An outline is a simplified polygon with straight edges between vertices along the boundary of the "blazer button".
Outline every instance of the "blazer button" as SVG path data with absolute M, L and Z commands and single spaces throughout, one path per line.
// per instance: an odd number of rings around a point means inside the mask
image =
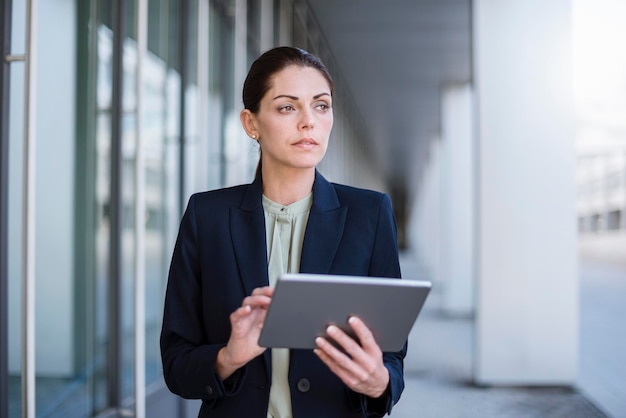
M 213 395 L 214 392 L 212 387 L 207 385 L 206 390 L 209 396 Z
M 304 378 L 301 378 L 297 383 L 297 388 L 300 392 L 305 393 L 309 391 L 310 387 L 310 383 L 308 379 Z

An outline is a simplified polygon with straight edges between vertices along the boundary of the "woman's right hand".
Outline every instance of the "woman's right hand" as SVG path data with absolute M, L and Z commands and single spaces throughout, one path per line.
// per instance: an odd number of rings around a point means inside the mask
M 274 292 L 273 288 L 267 286 L 254 289 L 251 295 L 245 298 L 242 303 L 242 306 L 235 311 L 230 315 L 231 329 L 231 334 L 227 345 L 218 352 L 216 363 L 216 369 L 219 375 L 222 380 L 226 379 L 238 369 L 243 366 L 251 360 L 264 352 L 266 348 L 258 345 L 258 341 L 268 307 Z

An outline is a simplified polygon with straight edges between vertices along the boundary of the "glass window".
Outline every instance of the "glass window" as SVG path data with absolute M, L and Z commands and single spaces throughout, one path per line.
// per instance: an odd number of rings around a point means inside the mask
M 13 62 L 11 68 L 9 90 L 8 183 L 8 212 L 7 216 L 8 234 L 7 262 L 8 312 L 8 408 L 10 417 L 21 417 L 22 351 L 22 320 L 21 316 L 22 304 L 21 292 L 22 274 L 22 250 L 23 246 L 22 235 L 23 213 L 22 207 L 23 193 L 23 158 L 24 82 L 24 75 L 25 67 L 23 62 Z M 13 5 L 12 16 L 11 45 L 12 51 L 24 51 L 25 15 L 25 6 L 21 1 Z
M 254 61 L 260 52 L 261 48 L 260 44 L 261 22 L 261 1 L 247 1 L 247 23 L 246 27 L 247 41 L 247 56 L 248 66 Z
M 293 28 L 292 32 L 293 40 L 293 46 L 305 49 L 309 48 L 308 47 L 307 36 L 306 15 L 307 11 L 306 4 L 301 2 L 296 2 L 298 3 L 294 3 L 293 12 Z
M 38 42 L 36 51 L 38 62 L 36 131 L 35 222 L 35 338 L 36 408 L 38 416 L 83 417 L 93 409 L 91 404 L 95 364 L 91 345 L 85 343 L 86 330 L 91 328 L 94 312 L 93 301 L 86 297 L 85 289 L 93 286 L 92 278 L 82 275 L 88 262 L 80 245 L 83 231 L 75 221 L 85 213 L 79 210 L 83 202 L 79 199 L 81 187 L 77 151 L 85 144 L 84 137 L 76 135 L 77 119 L 76 110 L 77 82 L 82 76 L 76 68 L 76 48 L 58 48 L 58 45 L 75 45 L 86 42 L 88 38 L 78 38 L 78 15 L 85 11 L 72 0 L 54 2 L 45 2 L 39 5 L 39 14 L 50 18 L 37 20 Z M 21 283 L 22 197 L 23 189 L 22 166 L 22 119 L 24 68 L 21 64 L 12 66 L 10 132 L 11 148 L 10 187 L 10 232 L 9 265 L 10 319 L 9 342 L 10 392 L 10 417 L 21 415 L 20 384 L 21 364 Z M 13 16 L 15 33 L 24 33 L 24 17 Z M 23 13 L 24 2 L 14 2 L 14 12 Z M 24 51 L 22 45 L 15 51 Z
M 149 384 L 162 378 L 159 344 L 159 337 L 163 304 L 169 261 L 175 240 L 180 218 L 180 160 L 181 92 L 182 88 L 179 31 L 180 10 L 178 1 L 150 0 L 149 5 L 148 36 L 148 53 L 143 71 L 144 75 L 144 124 L 142 128 L 144 139 L 146 224 L 145 228 L 146 304 L 146 321 L 145 325 L 146 341 L 146 383 Z
M 234 0 L 216 0 L 211 3 L 210 13 L 209 56 L 209 101 L 207 109 L 208 130 L 207 135 L 209 143 L 209 188 L 220 187 L 226 183 L 227 168 L 225 151 L 229 117 L 234 111 L 234 35 L 235 31 Z

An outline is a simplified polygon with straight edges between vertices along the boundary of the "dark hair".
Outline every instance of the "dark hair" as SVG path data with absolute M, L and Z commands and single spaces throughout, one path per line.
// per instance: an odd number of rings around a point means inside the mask
M 253 113 L 258 113 L 260 102 L 269 89 L 272 77 L 277 73 L 289 66 L 294 65 L 305 67 L 310 67 L 316 69 L 322 74 L 329 84 L 332 95 L 333 89 L 333 80 L 328 70 L 318 57 L 300 48 L 288 47 L 284 46 L 274 48 L 267 51 L 257 58 L 253 63 L 244 82 L 242 95 L 244 108 L 249 110 Z

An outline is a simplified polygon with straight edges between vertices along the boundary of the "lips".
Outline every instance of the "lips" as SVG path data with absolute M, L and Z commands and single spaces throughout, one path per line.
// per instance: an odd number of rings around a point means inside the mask
M 312 138 L 302 138 L 302 139 L 293 144 L 294 145 L 307 147 L 311 147 L 319 144 Z

